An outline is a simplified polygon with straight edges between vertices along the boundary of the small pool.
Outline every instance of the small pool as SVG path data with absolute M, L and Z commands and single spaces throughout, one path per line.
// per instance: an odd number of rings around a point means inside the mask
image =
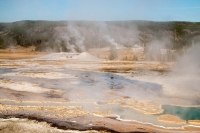
M 162 105 L 162 109 L 165 111 L 162 113 L 167 114 L 169 114 L 177 116 L 181 118 L 181 119 L 188 120 L 200 120 L 200 107 L 185 107 L 170 105 Z

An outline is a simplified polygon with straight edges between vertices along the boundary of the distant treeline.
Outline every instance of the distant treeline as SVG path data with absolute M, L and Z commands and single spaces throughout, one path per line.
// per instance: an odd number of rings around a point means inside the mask
M 148 44 L 155 40 L 159 40 L 161 41 L 167 38 L 166 45 L 169 49 L 173 49 L 175 50 L 184 48 L 185 46 L 189 46 L 196 43 L 200 41 L 200 23 L 194 22 L 163 22 L 141 21 L 109 21 L 105 22 L 85 21 L 17 21 L 19 22 L 7 23 L 0 23 L 0 49 L 3 49 L 12 45 L 19 45 L 25 47 L 32 46 L 32 45 L 36 46 L 36 50 L 40 51 L 51 50 L 55 52 L 64 51 L 69 51 L 73 49 L 79 52 L 79 51 L 83 50 L 79 47 L 82 45 L 87 49 L 92 48 L 99 48 L 109 46 L 114 44 L 124 45 L 122 46 L 129 47 L 133 46 L 137 44 L 148 48 Z M 70 26 L 68 25 L 72 25 L 71 28 L 64 28 Z M 78 41 L 81 37 L 82 42 Z

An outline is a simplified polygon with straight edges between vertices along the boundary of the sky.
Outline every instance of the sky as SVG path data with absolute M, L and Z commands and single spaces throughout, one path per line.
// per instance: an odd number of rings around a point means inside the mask
M 11 22 L 25 20 L 50 20 L 54 21 L 63 20 L 74 20 L 97 21 L 106 21 L 129 20 L 139 20 L 162 21 L 183 21 L 200 22 L 200 0 L 0 0 L 0 22 Z

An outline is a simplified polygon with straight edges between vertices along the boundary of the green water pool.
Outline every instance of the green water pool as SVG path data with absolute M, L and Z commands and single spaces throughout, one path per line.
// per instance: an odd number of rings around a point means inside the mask
M 165 111 L 162 113 L 167 114 L 169 114 L 177 116 L 181 118 L 181 119 L 188 120 L 200 120 L 200 107 L 183 107 L 179 106 L 167 105 L 162 105 L 162 109 Z

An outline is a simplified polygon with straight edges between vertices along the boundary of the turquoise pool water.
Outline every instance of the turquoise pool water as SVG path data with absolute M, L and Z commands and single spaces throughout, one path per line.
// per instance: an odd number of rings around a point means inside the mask
M 179 106 L 167 105 L 162 105 L 162 109 L 164 109 L 164 113 L 163 111 L 164 114 L 169 114 L 178 116 L 182 119 L 187 120 L 200 120 L 200 107 L 183 107 Z

